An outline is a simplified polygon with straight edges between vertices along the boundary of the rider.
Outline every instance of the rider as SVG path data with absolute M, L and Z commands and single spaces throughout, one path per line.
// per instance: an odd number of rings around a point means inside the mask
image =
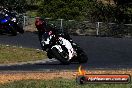
M 56 31 L 57 32 L 55 28 L 53 28 L 50 26 L 49 25 L 46 21 L 47 20 L 43 20 L 41 17 L 36 17 L 35 24 L 35 25 L 38 31 L 38 35 L 41 46 L 42 46 L 41 42 L 43 33 L 46 32 L 48 32 L 52 34 L 56 35 Z M 44 50 L 45 50 L 43 46 L 42 48 Z
M 63 32 L 60 33 L 59 31 L 60 30 L 55 27 L 56 26 L 52 27 L 48 24 L 46 20 L 44 20 L 40 17 L 36 17 L 36 19 L 35 24 L 38 31 L 38 34 L 40 43 L 41 45 L 42 36 L 44 32 L 48 32 L 53 34 L 53 36 L 54 34 L 56 38 L 55 39 L 58 39 L 59 36 L 63 36 L 63 37 L 71 42 L 72 42 L 72 40 L 69 35 L 69 34 L 65 32 L 61 33 Z M 56 40 L 54 40 L 54 41 L 55 41 Z
M 42 50 L 46 51 L 47 53 L 48 51 L 47 55 L 49 59 L 52 59 L 51 55 L 52 53 L 50 49 L 49 51 L 50 48 L 48 47 L 53 46 L 51 44 L 55 45 L 53 44 L 57 42 L 55 41 L 58 41 L 60 45 L 61 42 L 61 45 L 66 47 L 68 50 L 69 56 L 69 60 L 72 59 L 74 52 L 72 45 L 73 44 L 72 40 L 69 35 L 69 34 L 63 31 L 64 32 L 61 32 L 58 30 L 57 29 L 54 25 L 54 27 L 49 25 L 46 21 L 46 20 L 41 19 L 43 18 L 37 17 L 35 23 L 36 27 L 38 31 L 39 40 L 41 45 Z M 47 44 L 45 45 L 43 45 L 42 36 L 45 32 L 48 32 L 49 36 L 50 34 L 54 36 L 53 38 L 52 36 L 52 39 L 47 46 Z M 48 34 L 44 35 L 47 36 L 47 35 Z M 53 43 L 50 43 L 51 42 Z M 69 43 L 70 42 L 72 43 Z

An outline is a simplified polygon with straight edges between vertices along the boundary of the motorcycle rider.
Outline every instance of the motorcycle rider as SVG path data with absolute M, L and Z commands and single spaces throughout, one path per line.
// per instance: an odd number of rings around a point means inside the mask
M 41 19 L 43 18 L 37 17 L 36 16 L 35 25 L 38 31 L 39 40 L 41 40 L 41 35 L 45 32 L 50 32 L 50 31 L 54 32 L 54 35 L 56 31 L 52 29 L 54 28 L 52 28 L 47 24 L 46 20 Z
M 75 54 L 72 46 L 72 40 L 69 35 L 69 34 L 63 31 L 63 32 L 58 29 L 54 26 L 52 24 L 52 26 L 47 23 L 47 21 L 42 19 L 43 18 L 37 17 L 35 23 L 36 27 L 38 31 L 38 34 L 40 43 L 42 50 L 46 51 L 47 53 L 48 51 L 47 55 L 49 59 L 51 59 L 53 58 L 49 56 L 52 56 L 50 54 L 52 53 L 50 49 L 49 51 L 50 48 L 47 47 L 53 46 L 51 44 L 55 45 L 53 44 L 55 43 L 56 45 L 56 41 L 60 43 L 58 44 L 61 44 L 62 48 L 64 45 L 68 50 L 69 56 L 69 60 L 72 59 L 73 55 Z M 43 45 L 42 41 L 42 34 L 45 38 L 47 36 L 49 35 L 45 34 L 47 35 L 43 35 L 45 33 L 43 32 L 48 32 L 50 36 L 51 35 L 54 35 L 54 37 L 52 37 L 52 41 L 50 41 L 48 45 L 46 44 L 47 45 Z M 48 39 L 47 41 L 49 41 Z M 50 43 L 51 42 L 53 43 Z
M 44 20 L 40 17 L 36 17 L 35 24 L 36 27 L 38 31 L 38 35 L 41 46 L 42 46 L 41 42 L 43 33 L 46 32 L 48 32 L 54 35 L 55 35 L 54 41 L 56 41 L 56 38 L 57 40 L 59 36 L 63 36 L 63 37 L 71 42 L 72 42 L 72 40 L 69 35 L 68 33 L 64 32 L 65 33 L 60 33 L 59 29 L 58 29 L 54 26 L 52 24 L 52 26 L 48 24 L 49 23 L 45 20 Z M 43 50 L 46 50 L 44 49 L 46 48 L 42 47 Z

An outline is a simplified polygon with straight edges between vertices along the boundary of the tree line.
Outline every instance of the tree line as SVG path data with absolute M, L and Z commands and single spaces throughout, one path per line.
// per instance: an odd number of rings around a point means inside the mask
M 36 16 L 49 17 L 53 19 L 64 18 L 62 19 L 72 20 L 70 19 L 78 20 L 82 20 L 97 21 L 110 22 L 127 23 L 131 23 L 132 21 L 132 0 L 114 0 L 114 5 L 108 4 L 104 4 L 101 2 L 96 1 L 98 0 L 0 0 L 0 5 L 7 5 L 13 7 L 16 11 L 21 12 L 31 11 L 36 11 Z

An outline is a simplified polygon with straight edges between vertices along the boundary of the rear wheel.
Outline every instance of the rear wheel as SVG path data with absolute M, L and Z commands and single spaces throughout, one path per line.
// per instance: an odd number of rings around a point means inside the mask
M 85 52 L 80 48 L 78 49 L 79 51 L 77 54 L 77 58 L 79 63 L 86 63 L 88 60 L 88 58 Z
M 68 61 L 68 56 L 65 55 L 63 54 L 60 54 L 57 49 L 55 48 L 52 49 L 52 52 L 56 59 L 58 59 L 61 63 L 67 65 L 67 64 L 70 64 L 70 61 Z M 64 55 L 64 56 L 63 55 Z
M 82 54 L 79 55 L 78 60 L 79 63 L 86 63 L 88 60 L 87 54 L 86 56 L 83 52 Z
M 12 36 L 16 36 L 17 35 L 17 31 L 10 23 L 7 27 L 8 32 L 11 33 Z
M 17 35 L 17 31 L 12 27 L 10 27 L 10 31 L 13 36 L 16 36 Z
M 18 35 L 17 34 L 17 31 L 15 30 L 11 30 L 11 34 L 14 36 Z
M 24 33 L 24 31 L 22 25 L 18 24 L 16 26 L 18 32 L 22 34 Z

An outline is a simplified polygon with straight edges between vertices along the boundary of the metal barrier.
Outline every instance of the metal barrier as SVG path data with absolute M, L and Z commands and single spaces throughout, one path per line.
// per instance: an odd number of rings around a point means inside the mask
M 131 37 L 132 35 L 132 24 L 122 24 L 112 23 L 96 22 L 82 21 L 68 20 L 61 19 L 53 20 L 49 18 L 47 18 L 47 20 L 49 24 L 53 24 L 56 25 L 57 28 L 61 30 L 64 30 L 71 34 L 76 35 L 81 35 L 96 36 L 106 36 L 121 37 Z M 23 26 L 26 31 L 31 30 L 36 31 L 36 29 L 34 23 L 35 21 L 35 17 L 33 17 L 23 16 Z

